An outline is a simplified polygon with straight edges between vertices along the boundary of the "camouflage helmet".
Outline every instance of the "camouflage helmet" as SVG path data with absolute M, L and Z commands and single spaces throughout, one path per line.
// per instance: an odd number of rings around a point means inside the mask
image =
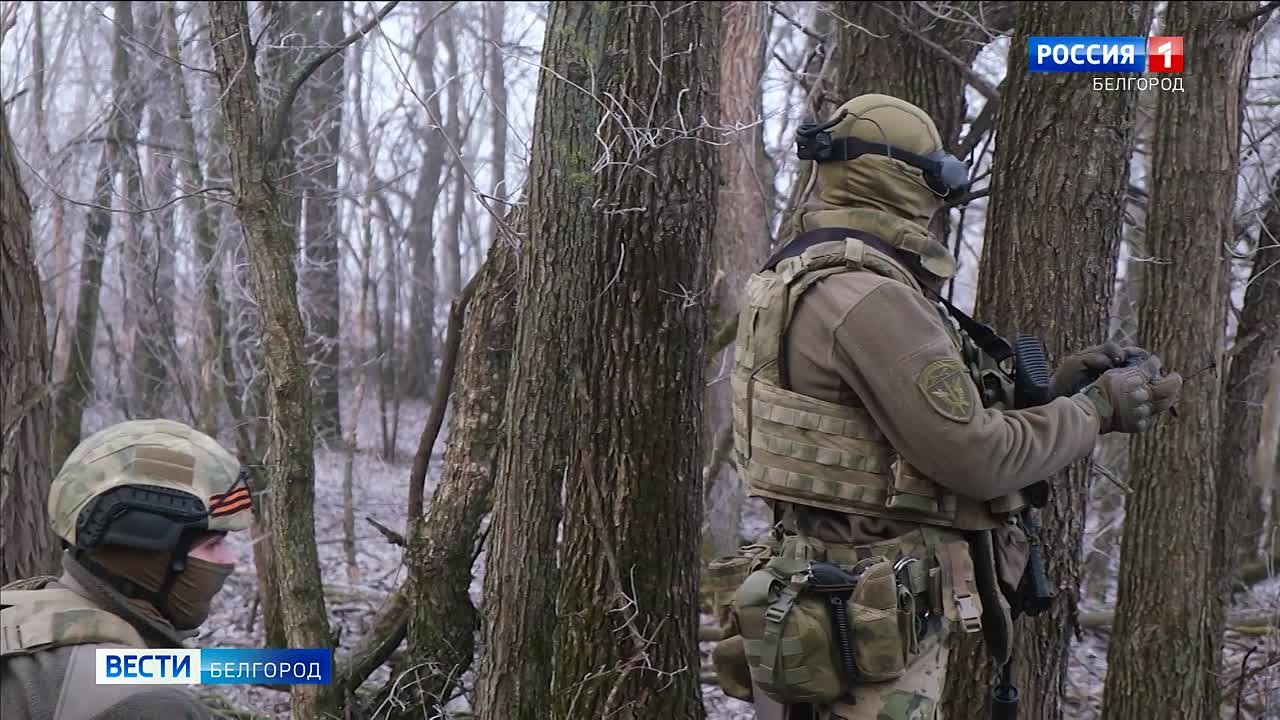
M 137 420 L 111 426 L 82 441 L 69 456 L 51 485 L 48 506 L 51 523 L 56 534 L 71 546 L 88 549 L 108 544 L 157 551 L 174 549 L 194 531 L 227 532 L 247 529 L 251 520 L 252 498 L 246 475 L 237 460 L 214 439 L 182 423 L 168 420 Z

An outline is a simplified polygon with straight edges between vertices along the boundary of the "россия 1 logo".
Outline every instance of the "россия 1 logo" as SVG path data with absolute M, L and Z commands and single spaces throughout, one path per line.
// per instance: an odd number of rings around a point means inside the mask
M 1142 37 L 1138 36 L 1108 37 L 1082 36 L 1040 36 L 1028 38 L 1029 72 L 1128 73 L 1181 73 L 1183 69 L 1183 38 L 1179 36 Z

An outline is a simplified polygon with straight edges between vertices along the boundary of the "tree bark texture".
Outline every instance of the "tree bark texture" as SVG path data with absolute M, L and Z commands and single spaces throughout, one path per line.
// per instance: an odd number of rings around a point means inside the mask
M 342 436 L 339 400 L 341 294 L 340 290 L 338 157 L 341 153 L 343 114 L 344 55 L 340 53 L 321 66 L 303 89 L 300 101 L 297 126 L 309 135 L 298 150 L 304 158 L 301 166 L 315 168 L 302 180 L 303 206 L 303 247 L 304 269 L 301 273 L 308 325 L 307 354 L 313 377 L 313 417 L 317 433 L 326 440 L 336 440 Z M 344 38 L 342 2 L 320 2 L 306 4 L 301 25 L 305 36 L 321 47 L 334 46 Z
M 760 113 L 769 13 L 765 4 L 754 2 L 728 2 L 723 5 L 720 66 L 720 117 L 722 126 L 738 128 L 719 150 L 720 174 L 716 200 L 718 212 L 712 248 L 715 295 L 713 320 L 717 325 L 735 319 L 745 280 L 768 258 L 771 240 L 767 186 L 772 186 L 773 177 L 759 175 L 758 157 L 763 147 L 763 119 Z M 734 554 L 739 544 L 741 517 L 746 493 L 730 461 L 709 468 L 714 475 L 708 478 L 708 537 L 713 557 Z M 732 389 L 728 379 L 733 349 L 727 349 L 712 360 L 708 369 L 705 431 L 708 447 L 722 427 L 731 420 Z
M 1078 76 L 1027 73 L 1026 37 L 1037 35 L 1144 35 L 1151 19 L 1151 3 L 1032 2 L 1020 5 L 998 121 L 987 229 L 979 276 L 977 314 L 1004 334 L 1031 333 L 1043 339 L 1050 362 L 1106 339 L 1122 224 L 1136 94 L 1096 92 Z M 1042 549 L 1056 596 L 1051 612 L 1017 621 L 1014 665 L 1024 717 L 1052 720 L 1062 717 L 1069 647 L 1075 631 L 1081 564 L 1081 545 L 1088 498 L 1088 464 L 1081 460 L 1050 480 L 1055 492 L 1049 505 L 1040 512 Z M 993 669 L 981 644 L 968 640 L 953 650 L 944 701 L 945 717 L 985 717 Z M 1070 303 L 1044 303 L 1044 294 L 1050 288 Z M 1090 128 L 1090 143 L 1080 143 L 1079 128 Z
M 125 43 L 134 31 L 129 3 L 125 2 L 123 12 L 114 13 L 111 68 L 113 100 L 107 126 L 111 141 L 104 143 L 94 182 L 94 207 L 87 213 L 85 240 L 81 252 L 75 323 L 62 383 L 57 396 L 52 463 L 55 473 L 80 441 L 84 404 L 92 398 L 94 383 L 94 353 L 100 308 L 100 296 L 103 264 L 113 220 L 111 209 L 115 174 L 121 169 L 124 142 L 130 131 L 123 107 L 131 93 L 129 52 Z
M 406 238 L 411 254 L 411 299 L 409 303 L 409 329 L 400 390 L 408 397 L 420 398 L 427 395 L 434 382 L 435 344 L 435 312 L 438 285 L 435 269 L 435 237 L 433 225 L 441 189 L 446 147 L 441 129 L 432 126 L 442 122 L 441 106 L 434 68 L 437 32 L 435 23 L 421 29 L 415 60 L 422 86 L 416 95 L 426 107 L 417 109 L 420 113 L 419 138 L 423 146 L 420 168 L 410 208 L 411 217 Z M 437 2 L 418 4 L 419 22 L 426 23 L 436 12 Z
M 475 633 L 479 627 L 479 616 L 469 596 L 476 545 L 482 518 L 489 511 L 501 441 L 513 339 L 515 335 L 517 260 L 515 250 L 506 240 L 498 239 L 490 247 L 488 258 L 479 271 L 468 307 L 461 346 L 458 372 L 453 383 L 451 422 L 440 477 L 425 516 L 413 519 L 407 556 L 413 602 L 409 610 L 408 646 L 403 664 L 414 677 L 412 711 L 419 717 L 441 710 L 472 663 Z
M 1183 387 L 1178 418 L 1164 417 L 1155 430 L 1131 439 L 1131 494 L 1127 502 L 1114 635 L 1109 648 L 1103 720 L 1143 717 L 1217 718 L 1217 660 L 1223 622 L 1214 544 L 1218 516 L 1217 469 L 1221 424 L 1220 386 L 1212 377 L 1190 379 Z M 1161 356 L 1165 366 L 1185 374 L 1222 361 L 1224 283 L 1222 245 L 1234 236 L 1233 216 L 1241 122 L 1242 85 L 1249 55 L 1252 29 L 1229 20 L 1248 14 L 1253 2 L 1170 2 L 1162 33 L 1183 36 L 1188 47 L 1198 48 L 1196 60 L 1186 68 L 1186 91 L 1160 93 L 1154 134 L 1147 223 L 1147 250 L 1158 260 L 1145 267 L 1138 341 Z
M 297 277 L 294 265 L 295 243 L 291 224 L 281 223 L 281 196 L 275 184 L 275 168 L 269 167 L 264 132 L 265 122 L 252 55 L 247 8 L 244 2 L 217 2 L 208 4 L 210 38 L 213 46 L 231 164 L 235 202 L 249 251 L 254 293 L 259 306 L 259 322 L 269 383 L 267 397 L 270 440 L 268 455 L 270 526 L 275 573 L 281 596 L 286 638 L 290 647 L 332 647 L 333 641 L 327 619 L 314 531 L 314 462 L 309 381 L 304 352 L 305 333 L 297 302 Z M 321 685 L 296 685 L 291 688 L 292 718 L 310 720 L 335 712 L 333 688 Z
M 46 322 L 39 274 L 37 270 L 31 232 L 31 205 L 21 178 L 16 152 L 4 109 L 0 107 L 0 307 L 4 307 L 3 330 L 0 334 L 0 499 L 0 585 L 52 571 L 56 544 L 48 522 L 46 506 L 52 476 L 49 451 L 51 362 L 46 335 Z
M 564 367 L 544 376 L 569 404 L 570 411 L 559 416 L 569 441 L 565 479 L 565 513 L 552 690 L 552 718 L 701 718 L 697 632 L 702 443 L 700 433 L 706 315 L 701 299 L 707 291 L 710 242 L 714 232 L 718 149 L 708 141 L 718 116 L 720 5 L 711 3 L 661 2 L 649 5 L 604 3 L 570 35 L 579 42 L 570 56 L 580 62 L 601 58 L 595 73 L 599 93 L 634 111 L 615 113 L 593 102 L 589 114 L 564 116 L 564 140 L 590 136 L 599 144 L 583 155 L 591 160 L 608 151 L 613 162 L 584 177 L 568 177 L 582 187 L 559 193 L 565 184 L 550 184 L 551 194 L 540 197 L 564 209 L 585 190 L 593 200 L 589 222 L 558 232 L 554 242 L 543 246 L 531 238 L 527 263 L 552 283 L 559 298 L 545 310 L 572 320 L 563 341 L 569 355 Z
M 1259 470 L 1266 467 L 1268 459 L 1259 455 L 1264 403 L 1268 387 L 1268 370 L 1280 355 L 1280 174 L 1280 170 L 1271 177 L 1271 195 L 1261 228 L 1249 278 L 1223 389 L 1223 417 L 1218 498 L 1222 500 L 1216 525 L 1222 536 L 1215 544 L 1219 553 L 1214 565 L 1222 570 L 1224 582 L 1223 592 L 1230 593 L 1235 567 L 1256 555 L 1262 543 L 1265 477 L 1259 475 Z
M 484 581 L 483 649 L 476 690 L 480 720 L 545 720 L 552 703 L 551 682 L 558 582 L 557 539 L 561 515 L 561 486 L 568 468 L 567 427 L 572 410 L 568 395 L 575 328 L 573 285 L 564 277 L 569 271 L 587 272 L 582 259 L 572 252 L 574 238 L 593 238 L 597 230 L 596 190 L 592 167 L 598 150 L 594 127 L 600 116 L 599 100 L 581 89 L 593 87 L 602 64 L 608 9 L 603 3 L 551 3 L 542 55 L 527 190 L 528 234 L 522 243 L 516 328 L 505 416 L 508 422 L 494 494 Z

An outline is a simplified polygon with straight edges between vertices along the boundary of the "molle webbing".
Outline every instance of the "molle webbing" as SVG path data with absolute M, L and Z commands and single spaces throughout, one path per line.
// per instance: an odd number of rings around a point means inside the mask
M 54 647 L 96 643 L 107 643 L 146 647 L 146 643 L 137 630 L 125 620 L 106 610 L 96 607 L 86 599 L 69 590 L 51 588 L 40 590 L 14 591 L 0 590 L 0 656 L 23 654 Z
M 838 273 L 867 270 L 921 290 L 915 278 L 892 258 L 863 243 L 858 237 L 811 242 L 834 235 L 822 230 L 788 253 L 780 252 L 765 270 L 750 277 L 739 321 L 733 377 L 735 450 L 741 475 L 747 479 L 753 495 L 835 510 L 969 530 L 990 529 L 1001 524 L 984 503 L 959 497 L 926 478 L 900 459 L 864 407 L 831 403 L 788 390 L 782 349 L 789 324 L 802 294 L 819 281 Z M 793 244 L 807 240 L 803 234 Z

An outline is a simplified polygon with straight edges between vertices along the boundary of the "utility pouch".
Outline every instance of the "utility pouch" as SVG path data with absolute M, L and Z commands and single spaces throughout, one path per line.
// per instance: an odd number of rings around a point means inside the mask
M 940 510 L 940 489 L 938 485 L 919 472 L 902 458 L 898 456 L 892 465 L 892 484 L 888 492 L 886 507 L 894 510 L 913 511 L 936 515 Z
M 979 593 L 972 559 L 966 541 L 952 541 L 936 545 L 935 550 L 941 570 L 940 592 L 944 615 L 947 621 L 966 633 L 979 632 L 982 628 L 983 605 Z
M 722 557 L 709 563 L 704 582 L 705 593 L 710 596 L 711 606 L 721 629 L 721 638 L 714 646 L 712 656 L 713 666 L 723 690 L 731 697 L 750 700 L 752 696 L 750 671 L 736 615 L 733 610 L 733 597 L 749 576 L 777 553 L 780 543 L 772 534 L 766 534 L 751 545 L 742 547 L 739 555 Z
M 859 679 L 863 681 L 876 682 L 896 679 L 905 673 L 907 659 L 906 650 L 910 644 L 910 637 L 903 633 L 903 624 L 900 617 L 900 589 L 892 563 L 888 558 L 878 557 L 870 561 L 850 599 L 854 639 L 853 648 Z
M 1009 523 L 991 531 L 996 577 L 1002 593 L 1016 612 L 1019 608 L 1018 589 L 1028 568 L 1030 544 L 1028 535 L 1016 523 Z
M 828 598 L 812 589 L 815 575 L 809 571 L 815 563 L 779 556 L 751 575 L 735 595 L 734 606 L 753 686 L 780 703 L 829 703 L 844 695 L 849 687 L 844 673 Z
M 750 574 L 761 566 L 777 552 L 777 541 L 768 542 L 763 539 L 754 544 L 742 547 L 739 555 L 722 557 L 712 561 L 708 564 L 704 582 L 704 591 L 709 597 L 713 612 L 720 626 L 724 638 L 732 636 L 732 604 L 734 595 Z

